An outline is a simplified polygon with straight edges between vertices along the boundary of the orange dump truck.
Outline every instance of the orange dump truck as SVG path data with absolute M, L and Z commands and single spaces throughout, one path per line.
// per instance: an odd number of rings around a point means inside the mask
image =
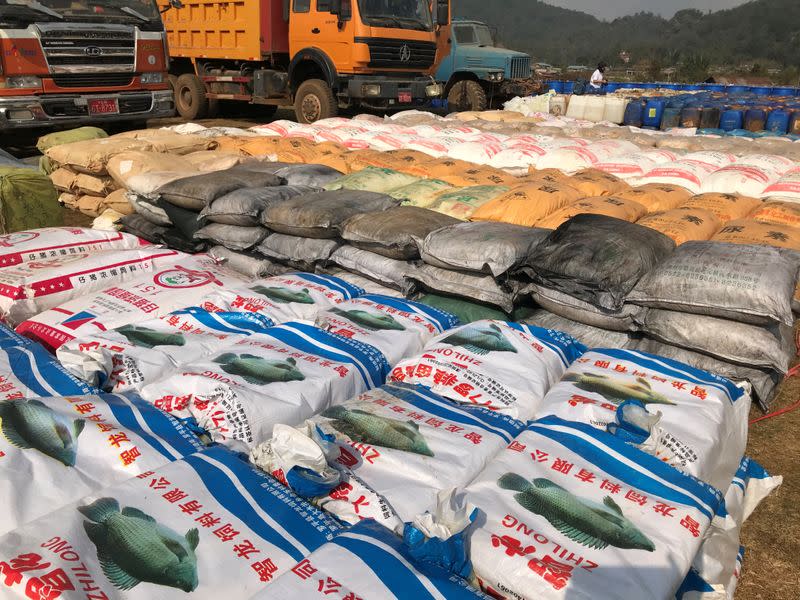
M 364 107 L 379 109 L 423 107 L 442 95 L 443 87 L 430 76 L 437 52 L 437 30 L 449 21 L 449 1 L 442 0 L 182 0 L 182 8 L 170 7 L 166 0 L 159 0 L 168 34 L 171 63 L 170 71 L 178 113 L 189 120 L 212 115 L 219 100 L 235 100 L 263 106 L 263 114 L 268 115 L 281 106 L 294 106 L 298 121 L 307 123 L 337 115 L 339 108 Z
M 167 60 L 165 31 L 155 0 L 0 0 L 0 131 L 49 126 L 71 126 L 167 116 L 174 114 L 173 99 L 167 80 Z

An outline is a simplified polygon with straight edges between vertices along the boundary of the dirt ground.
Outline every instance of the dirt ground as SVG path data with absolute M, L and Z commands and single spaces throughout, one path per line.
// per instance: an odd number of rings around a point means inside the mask
M 773 474 L 781 474 L 784 479 L 783 485 L 760 506 L 744 527 L 742 543 L 746 547 L 743 573 L 735 600 L 800 600 L 800 504 L 797 500 L 800 494 L 800 409 L 752 425 L 747 452 Z M 777 411 L 800 401 L 800 374 L 784 381 L 772 409 Z M 761 410 L 754 407 L 750 418 L 761 416 Z

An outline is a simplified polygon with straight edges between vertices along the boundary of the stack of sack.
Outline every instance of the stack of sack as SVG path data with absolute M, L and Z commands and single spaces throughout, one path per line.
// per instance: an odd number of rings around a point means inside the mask
M 520 598 L 563 597 L 565 590 L 595 597 L 671 597 L 680 589 L 714 593 L 732 599 L 741 569 L 740 530 L 746 518 L 780 482 L 743 454 L 747 438 L 750 397 L 746 389 L 724 378 L 663 357 L 632 350 L 587 349 L 569 336 L 550 330 L 500 321 L 484 321 L 446 331 L 394 367 L 388 384 L 332 406 L 299 426 L 275 425 L 271 439 L 251 450 L 251 460 L 286 486 L 347 525 L 370 518 L 407 540 L 462 538 L 471 560 L 461 571 L 489 595 Z
M 89 137 L 92 131 L 87 131 L 80 141 L 70 141 L 74 134 L 70 138 L 45 136 L 40 139 L 39 146 L 52 168 L 50 178 L 61 193 L 59 200 L 64 205 L 95 218 L 110 208 L 124 216 L 134 211 L 125 197 L 127 179 L 134 174 L 130 171 L 141 171 L 139 154 L 119 160 L 111 164 L 113 159 L 123 153 L 158 153 L 156 159 L 161 166 L 159 170 L 168 170 L 173 156 L 181 156 L 217 148 L 217 143 L 210 139 L 188 136 L 160 130 L 146 130 L 120 134 L 109 137 L 101 136 Z
M 15 332 L 0 328 L 0 358 L 7 363 L 0 452 L 15 458 L 0 496 L 26 500 L 0 522 L 0 544 L 11 558 L 30 552 L 49 553 L 42 540 L 69 539 L 100 585 L 163 594 L 200 590 L 239 597 L 274 596 L 312 585 L 296 573 L 341 577 L 360 592 L 419 584 L 450 596 L 471 582 L 487 593 L 526 598 L 577 595 L 668 598 L 687 586 L 732 597 L 741 564 L 739 534 L 743 521 L 779 482 L 744 455 L 751 387 L 634 346 L 661 337 L 646 329 L 651 311 L 724 320 L 726 328 L 770 329 L 785 314 L 795 281 L 786 275 L 791 255 L 773 248 L 706 242 L 680 245 L 648 228 L 598 215 L 577 215 L 554 231 L 460 221 L 432 231 L 415 248 L 441 262 L 443 272 L 470 269 L 501 279 L 513 271 L 550 304 L 529 317 L 534 324 L 487 318 L 466 324 L 444 311 L 400 298 L 370 293 L 338 277 L 295 272 L 252 281 L 238 276 L 209 257 L 150 248 L 128 234 L 68 228 L 22 232 L 0 261 L 0 273 L 28 292 L 10 302 L 6 318 L 34 312 Z M 142 573 L 136 548 L 107 541 L 123 525 L 167 537 L 185 560 L 173 569 Z M 364 193 L 341 190 L 310 194 L 313 212 L 280 222 L 291 234 L 324 233 L 318 215 L 330 210 L 329 195 Z M 59 445 L 28 437 L 24 423 L 33 416 L 59 423 Z M 118 270 L 133 254 L 147 251 L 175 253 L 132 277 Z M 211 551 L 227 539 L 252 553 L 245 562 L 233 549 L 220 557 Z M 102 266 L 74 277 L 63 268 L 90 259 Z M 59 361 L 28 339 L 47 331 Z M 476 236 L 472 255 L 450 246 L 454 237 Z M 624 329 L 614 336 L 575 322 L 584 319 Z M 343 548 L 362 558 L 357 567 L 333 558 Z M 627 332 L 625 311 L 651 338 Z M 220 579 L 207 561 L 222 565 L 238 584 Z M 750 269 L 724 279 L 731 259 Z M 686 260 L 714 276 L 683 274 Z M 349 220 L 406 208 L 356 213 Z M 371 249 L 376 242 L 364 234 L 357 242 Z M 35 282 L 25 269 L 43 267 Z M 781 267 L 782 279 L 762 264 Z M 482 242 L 478 232 L 497 226 Z M 54 552 L 48 561 L 68 564 Z M 56 484 L 41 493 L 41 480 Z M 570 327 L 585 343 L 562 331 Z
M 200 215 L 201 211 L 217 199 L 236 190 L 253 187 L 257 188 L 279 186 L 285 181 L 269 172 L 258 172 L 241 165 L 225 170 L 182 177 L 159 186 L 147 197 L 140 196 L 135 200 L 137 215 L 156 227 L 148 227 L 147 234 L 175 247 L 179 247 L 188 252 L 196 252 L 204 250 L 210 242 L 223 245 L 234 250 L 245 250 L 253 248 L 266 234 L 261 227 L 244 227 L 214 223 L 204 227 Z M 126 230 L 136 228 L 140 224 L 126 219 L 122 221 Z
M 626 302 L 647 309 L 638 317 L 644 337 L 636 344 L 636 348 L 664 356 L 672 357 L 733 379 L 750 381 L 763 407 L 768 405 L 775 386 L 788 371 L 796 351 L 793 332 L 794 318 L 792 304 L 800 261 L 796 253 L 769 246 L 745 245 L 713 241 L 709 242 L 689 242 L 678 247 L 672 254 L 643 277 L 629 295 Z
M 672 358 L 753 386 L 756 399 L 766 410 L 780 381 L 788 371 L 795 352 L 792 328 L 795 320 L 792 309 L 800 262 L 800 256 L 793 250 L 752 244 L 737 244 L 718 240 L 685 243 L 675 248 L 670 238 L 647 228 L 596 215 L 578 215 L 560 227 L 534 249 L 517 274 L 530 282 L 523 292 L 550 314 L 540 312 L 528 317 L 529 322 L 553 326 L 593 343 L 622 348 L 632 348 Z

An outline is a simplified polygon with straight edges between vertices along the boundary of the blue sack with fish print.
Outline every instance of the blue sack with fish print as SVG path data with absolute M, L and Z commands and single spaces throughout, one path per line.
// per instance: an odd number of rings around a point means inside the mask
M 247 463 L 241 456 L 223 447 L 213 447 L 97 491 L 0 536 L 0 562 L 11 566 L 33 558 L 47 570 L 19 570 L 20 577 L 0 580 L 0 593 L 7 596 L 24 593 L 40 583 L 31 581 L 59 568 L 59 577 L 65 597 L 78 597 L 66 590 L 92 589 L 96 595 L 117 599 L 185 598 L 188 592 L 199 598 L 249 599 L 331 539 L 341 527 L 268 476 Z
M 24 345 L 0 348 L 0 389 L 2 393 L 0 397 L 6 400 L 52 396 L 79 395 L 99 393 L 97 389 L 73 376 L 49 353 L 37 342 Z
M 298 424 L 330 406 L 384 383 L 390 367 L 381 352 L 370 345 L 330 333 L 306 323 L 295 322 L 282 324 L 220 346 L 210 353 L 176 366 L 162 378 L 143 387 L 142 396 L 180 418 L 192 417 L 219 442 L 238 440 L 252 447 L 269 439 L 276 424 Z
M 544 597 L 561 600 L 579 597 L 607 600 L 627 598 L 668 598 L 679 587 L 714 523 L 723 523 L 728 519 L 722 492 L 598 428 L 549 416 L 531 423 L 512 443 L 505 447 L 466 489 L 466 500 L 482 512 L 471 532 L 469 543 L 474 573 L 487 593 L 503 591 L 503 595 L 530 600 Z
M 365 520 L 352 528 L 336 535 L 333 540 L 317 550 L 256 596 L 253 600 L 284 600 L 288 598 L 307 598 L 333 591 L 341 598 L 412 598 L 416 600 L 438 600 L 444 598 L 455 600 L 473 600 L 485 597 L 462 579 L 433 565 L 420 563 L 399 538 L 373 521 Z
M 172 417 L 133 394 L 125 395 L 81 395 L 9 400 L 0 403 L 0 504 L 14 509 L 0 512 L 0 534 L 106 486 L 131 478 L 202 449 L 200 441 L 189 429 Z

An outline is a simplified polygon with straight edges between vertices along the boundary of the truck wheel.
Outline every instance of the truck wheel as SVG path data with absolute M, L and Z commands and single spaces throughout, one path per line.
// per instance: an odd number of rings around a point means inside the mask
M 218 110 L 218 101 L 214 100 L 209 100 L 206 95 L 206 90 L 204 84 L 193 74 L 185 74 L 178 77 L 175 83 L 174 96 L 176 108 L 181 117 L 190 120 L 200 119 L 215 115 Z
M 449 93 L 447 99 L 450 112 L 474 111 L 484 111 L 487 107 L 487 100 L 485 92 L 479 83 L 471 80 L 467 80 L 458 82 L 454 84 Z
M 317 79 L 304 81 L 300 86 L 295 97 L 295 110 L 297 122 L 307 124 L 324 119 L 334 117 L 338 114 L 338 105 L 330 87 L 325 81 Z

